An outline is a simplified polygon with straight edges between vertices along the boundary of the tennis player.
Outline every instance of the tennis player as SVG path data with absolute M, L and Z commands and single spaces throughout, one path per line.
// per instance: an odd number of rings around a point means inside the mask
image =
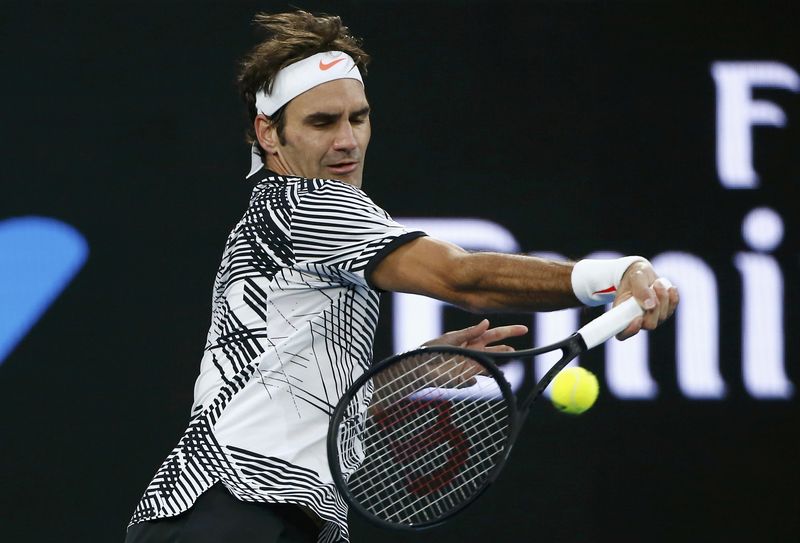
M 381 291 L 409 292 L 434 297 L 475 312 L 552 310 L 585 304 L 597 305 L 634 296 L 647 312 L 620 335 L 627 338 L 642 328 L 653 329 L 672 314 L 678 301 L 677 291 L 660 284 L 651 265 L 641 257 L 564 263 L 523 256 L 469 252 L 398 224 L 360 189 L 371 131 L 370 111 L 363 80 L 369 58 L 338 17 L 296 12 L 255 17 L 268 36 L 244 59 L 238 81 L 251 118 L 252 168 L 248 177 L 253 186 L 249 205 L 227 240 L 214 288 L 212 322 L 196 383 L 189 427 L 157 472 L 135 510 L 128 529 L 126 542 L 325 542 L 348 541 L 347 510 L 330 478 L 325 445 L 330 414 L 343 392 L 370 365 Z M 526 332 L 524 325 L 493 328 L 485 320 L 470 328 L 447 334 L 430 342 L 507 351 L 507 345 L 489 345 Z

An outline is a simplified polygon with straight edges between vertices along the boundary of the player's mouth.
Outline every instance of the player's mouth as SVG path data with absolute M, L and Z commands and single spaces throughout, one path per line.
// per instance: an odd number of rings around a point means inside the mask
M 358 162 L 350 161 L 341 162 L 327 166 L 329 170 L 338 175 L 345 175 L 351 173 L 356 170 L 358 166 Z

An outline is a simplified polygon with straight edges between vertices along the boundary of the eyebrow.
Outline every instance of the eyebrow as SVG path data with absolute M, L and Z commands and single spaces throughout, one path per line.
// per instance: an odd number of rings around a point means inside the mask
M 326 123 L 331 123 L 336 121 L 342 114 L 336 113 L 316 112 L 306 116 L 303 121 L 307 124 Z M 368 105 L 356 111 L 351 113 L 350 118 L 354 118 L 366 116 L 370 111 L 370 106 Z
M 371 109 L 369 105 L 366 106 L 356 111 L 351 114 L 351 118 L 354 117 L 360 117 L 365 116 L 370 113 Z

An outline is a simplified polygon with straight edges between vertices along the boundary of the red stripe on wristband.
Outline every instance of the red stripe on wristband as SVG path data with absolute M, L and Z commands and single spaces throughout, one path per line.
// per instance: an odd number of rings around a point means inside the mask
M 602 294 L 609 294 L 617 291 L 616 286 L 611 285 L 613 286 L 606 288 L 606 289 L 593 292 L 593 295 Z

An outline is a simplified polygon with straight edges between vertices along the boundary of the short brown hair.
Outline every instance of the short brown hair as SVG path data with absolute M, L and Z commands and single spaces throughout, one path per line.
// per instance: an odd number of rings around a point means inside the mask
M 306 11 L 299 10 L 292 12 L 275 14 L 259 13 L 254 18 L 253 24 L 266 33 L 266 38 L 252 49 L 242 61 L 237 81 L 240 94 L 245 103 L 250 121 L 246 136 L 248 144 L 257 143 L 253 124 L 257 114 L 255 102 L 258 91 L 265 89 L 271 91 L 275 77 L 282 68 L 318 53 L 329 51 L 343 51 L 353 58 L 363 77 L 370 58 L 361 47 L 361 40 L 352 36 L 347 28 L 338 16 L 324 15 L 314 15 Z M 279 139 L 284 143 L 284 106 L 274 113 L 269 119 L 277 125 Z

